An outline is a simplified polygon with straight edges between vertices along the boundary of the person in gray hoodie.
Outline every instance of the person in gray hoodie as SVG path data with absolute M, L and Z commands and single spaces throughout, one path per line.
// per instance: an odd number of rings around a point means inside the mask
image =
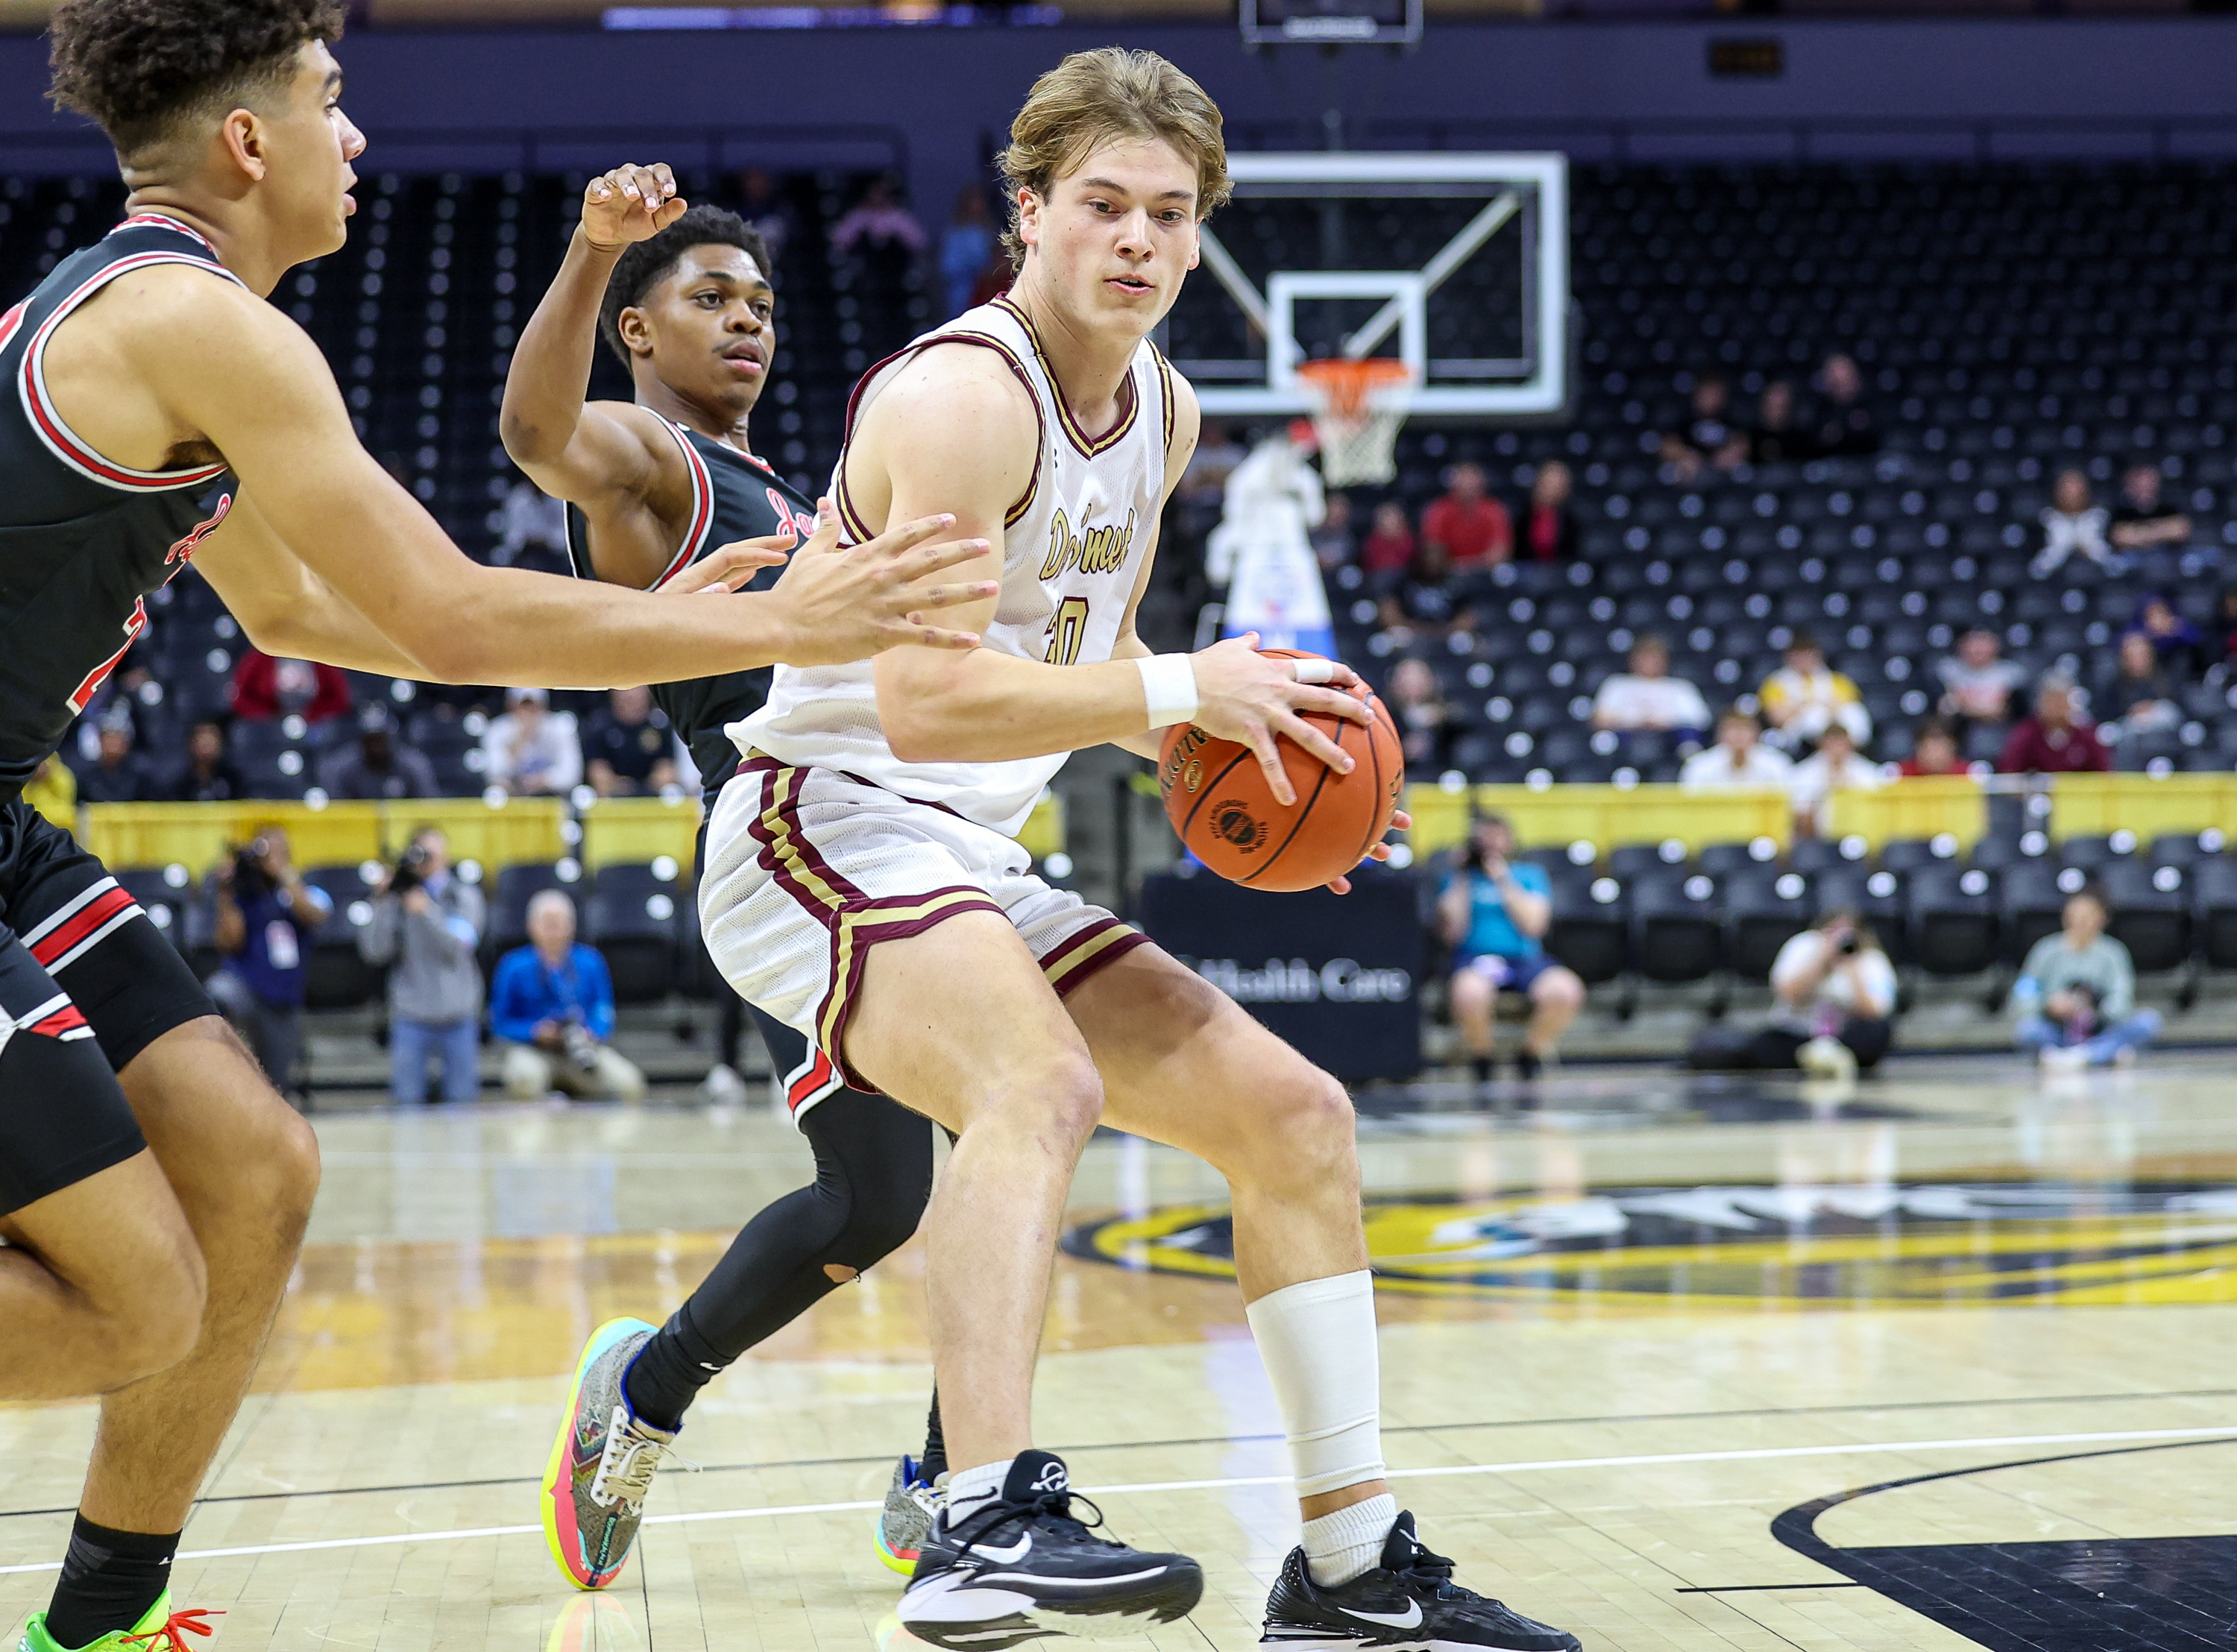
M 2162 1020 L 2156 1011 L 2135 1006 L 2133 960 L 2124 944 L 2104 933 L 2109 911 L 2103 894 L 2093 885 L 2071 893 L 2063 907 L 2062 933 L 2044 938 L 2029 949 L 2011 998 L 2019 1017 L 2016 1038 L 2020 1051 L 2035 1053 L 2046 1069 L 2072 1069 L 2128 1063 L 2160 1030 Z
M 369 964 L 391 965 L 387 985 L 393 1099 L 399 1104 L 426 1101 L 429 1056 L 439 1059 L 443 1071 L 441 1096 L 445 1102 L 472 1101 L 478 1090 L 478 1043 L 482 982 L 476 955 L 485 915 L 481 892 L 451 870 L 445 834 L 438 827 L 422 826 L 375 894 L 371 918 L 360 935 L 360 951 Z

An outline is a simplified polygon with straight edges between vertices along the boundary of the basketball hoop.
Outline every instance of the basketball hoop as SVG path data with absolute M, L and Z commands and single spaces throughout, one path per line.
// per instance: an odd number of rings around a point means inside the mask
M 1306 360 L 1296 369 L 1302 387 L 1310 404 L 1324 484 L 1336 487 L 1389 483 L 1395 477 L 1394 440 L 1410 405 L 1414 375 L 1397 359 L 1337 358 Z

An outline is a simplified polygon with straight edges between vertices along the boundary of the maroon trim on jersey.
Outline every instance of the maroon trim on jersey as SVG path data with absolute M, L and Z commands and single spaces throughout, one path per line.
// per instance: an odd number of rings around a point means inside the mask
M 1022 362 L 1005 343 L 987 334 L 967 332 L 938 333 L 917 341 L 879 361 L 862 375 L 849 395 L 842 432 L 842 451 L 834 483 L 835 502 L 844 526 L 859 542 L 875 536 L 856 515 L 845 493 L 845 445 L 852 441 L 864 391 L 882 372 L 919 352 L 944 343 L 976 345 L 993 350 L 1002 358 L 1027 394 L 1036 417 L 1037 444 L 1030 480 L 1021 497 L 1005 512 L 1004 527 L 1012 527 L 1025 516 L 1036 497 L 1040 470 L 1046 446 L 1046 423 L 1040 399 Z
M 49 451 L 72 470 L 103 485 L 135 492 L 171 491 L 210 482 L 229 469 L 226 463 L 183 470 L 139 471 L 109 460 L 72 432 L 52 406 L 43 379 L 43 356 L 56 328 L 89 298 L 122 274 L 160 265 L 181 264 L 206 270 L 242 285 L 230 271 L 190 253 L 158 252 L 130 255 L 101 268 L 55 307 L 27 344 L 19 376 L 19 394 L 33 427 Z
M 711 478 L 703 460 L 690 439 L 688 432 L 679 425 L 663 419 L 683 451 L 691 478 L 694 499 L 693 513 L 676 556 L 648 589 L 657 589 L 688 566 L 700 556 L 713 523 L 715 503 Z
M 1126 405 L 1109 430 L 1100 437 L 1090 439 L 1070 408 L 1062 386 L 1043 346 L 1036 327 L 1026 312 L 1006 294 L 992 300 L 992 305 L 1013 316 L 1026 332 L 1050 386 L 1059 422 L 1075 449 L 1083 456 L 1092 459 L 1110 451 L 1127 434 L 1134 424 L 1141 399 L 1131 362 L 1125 385 L 1128 397 Z
M 1083 927 L 1037 960 L 1052 989 L 1062 998 L 1128 953 L 1150 941 L 1149 936 L 1113 917 L 1101 918 Z M 1099 947 L 1090 944 L 1113 931 L 1120 931 Z

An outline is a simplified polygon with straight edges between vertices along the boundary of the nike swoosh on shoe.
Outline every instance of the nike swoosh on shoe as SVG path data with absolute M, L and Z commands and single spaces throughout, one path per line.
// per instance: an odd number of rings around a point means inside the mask
M 1423 1621 L 1423 1614 L 1419 1601 L 1409 1602 L 1407 1612 L 1403 1614 L 1369 1612 L 1347 1607 L 1338 1608 L 1347 1616 L 1376 1624 L 1401 1629 L 1416 1627 Z

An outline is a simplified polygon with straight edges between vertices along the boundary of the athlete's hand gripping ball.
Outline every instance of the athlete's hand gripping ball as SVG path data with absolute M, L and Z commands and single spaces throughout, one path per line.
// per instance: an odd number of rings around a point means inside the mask
M 927 622 L 927 613 L 992 599 L 1000 594 L 997 581 L 926 583 L 933 575 L 985 556 L 990 546 L 984 539 L 968 539 L 934 544 L 923 543 L 954 525 L 954 517 L 944 514 L 907 523 L 855 545 L 841 545 L 838 515 L 829 498 L 819 499 L 816 531 L 797 552 L 767 596 L 782 607 L 787 632 L 782 662 L 797 667 L 848 663 L 904 643 L 962 650 L 980 646 L 978 633 L 942 629 Z
M 610 251 L 650 238 L 681 219 L 689 204 L 680 198 L 671 169 L 663 162 L 650 166 L 624 165 L 592 179 L 585 187 L 581 220 L 584 235 L 593 246 Z

